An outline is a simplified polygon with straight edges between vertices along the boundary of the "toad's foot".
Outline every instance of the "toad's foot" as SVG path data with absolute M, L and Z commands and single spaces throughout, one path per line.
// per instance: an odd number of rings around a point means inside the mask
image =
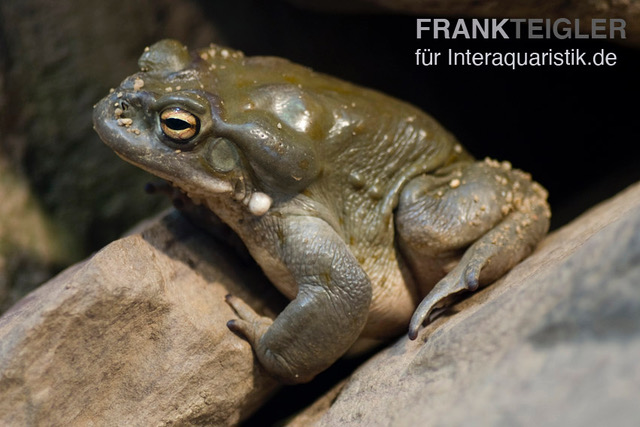
M 239 298 L 232 295 L 226 295 L 225 300 L 240 318 L 229 320 L 226 325 L 231 331 L 243 337 L 254 347 L 259 340 L 273 322 L 270 318 L 258 315 L 249 305 Z
M 480 260 L 473 260 L 468 264 L 464 265 L 461 263 L 438 283 L 427 296 L 422 301 L 415 311 L 410 322 L 408 335 L 411 340 L 417 339 L 419 329 L 425 321 L 435 309 L 441 308 L 448 303 L 452 296 L 462 291 L 473 291 L 477 289 L 479 285 L 479 279 L 482 263 Z

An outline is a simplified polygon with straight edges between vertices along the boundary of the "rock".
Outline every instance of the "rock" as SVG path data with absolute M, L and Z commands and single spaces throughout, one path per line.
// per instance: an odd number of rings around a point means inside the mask
M 606 422 L 621 426 L 640 416 L 636 401 L 640 391 L 640 267 L 640 183 L 549 236 L 533 255 L 496 283 L 466 298 L 425 328 L 416 342 L 403 338 L 376 355 L 306 411 L 290 421 L 288 425 L 462 425 L 600 425 Z M 225 322 L 235 316 L 223 300 L 228 292 L 242 297 L 257 310 L 273 317 L 285 303 L 252 263 L 196 229 L 175 213 L 146 225 L 138 232 L 111 244 L 90 259 L 67 270 L 26 297 L 0 318 L 0 425 L 80 425 L 108 423 L 118 425 L 225 425 L 237 423 L 266 401 L 278 385 L 255 363 L 249 344 L 229 332 Z
M 404 338 L 377 354 L 355 372 L 335 398 L 335 390 L 290 422 L 290 426 L 315 424 L 321 426 L 390 425 L 398 426 L 421 425 L 440 426 L 581 425 L 635 425 L 640 417 L 640 365 L 637 358 L 640 353 L 640 184 L 636 184 L 619 195 L 589 211 L 570 224 L 548 236 L 534 254 L 497 282 L 462 301 L 426 327 L 415 342 Z
M 171 214 L 147 227 L 142 231 L 112 243 L 86 261 L 65 271 L 26 297 L 0 318 L 0 425 L 230 425 L 246 417 L 276 389 L 277 384 L 256 364 L 249 344 L 229 331 L 225 323 L 235 316 L 223 299 L 228 292 L 238 295 L 260 312 L 273 316 L 280 310 L 282 300 L 254 265 L 247 265 L 226 247 L 197 231 L 180 216 Z

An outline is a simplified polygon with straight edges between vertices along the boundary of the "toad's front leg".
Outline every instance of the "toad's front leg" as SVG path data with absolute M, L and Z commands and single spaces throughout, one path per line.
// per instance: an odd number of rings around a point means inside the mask
M 420 327 L 434 309 L 447 304 L 449 297 L 462 291 L 475 290 L 479 285 L 493 282 L 529 254 L 548 229 L 550 213 L 546 198 L 546 191 L 536 183 L 531 181 L 529 175 L 517 170 L 512 170 L 509 164 L 488 161 L 454 165 L 434 175 L 420 177 L 408 184 L 402 195 L 396 217 L 400 246 L 423 288 L 430 291 L 415 311 L 409 329 L 409 337 L 415 339 Z
M 272 374 L 287 383 L 298 383 L 310 381 L 314 376 L 326 369 L 347 351 L 358 338 L 366 322 L 371 301 L 371 282 L 339 235 L 325 222 L 317 218 L 297 216 L 278 223 L 280 240 L 275 251 L 293 277 L 298 287 L 297 295 L 273 322 L 257 315 L 247 306 L 235 297 L 226 299 L 240 317 L 229 322 L 230 329 L 243 336 L 249 341 L 262 365 Z

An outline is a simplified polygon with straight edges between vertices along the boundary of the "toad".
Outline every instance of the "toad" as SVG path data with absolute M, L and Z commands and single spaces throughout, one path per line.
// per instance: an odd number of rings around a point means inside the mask
M 236 233 L 269 279 L 291 301 L 273 321 L 256 313 L 238 297 L 226 297 L 239 318 L 228 321 L 228 328 L 248 340 L 261 364 L 275 376 L 288 383 L 308 382 L 359 342 L 379 342 L 407 331 L 413 340 L 434 309 L 448 305 L 453 296 L 493 282 L 529 254 L 547 232 L 550 214 L 546 191 L 523 172 L 504 162 L 475 160 L 448 131 L 416 106 L 275 57 L 246 57 L 239 51 L 215 45 L 191 53 L 178 41 L 164 40 L 146 49 L 139 61 L 140 71 L 126 79 L 94 108 L 94 126 L 103 141 L 124 159 L 176 185 L 193 201 L 204 205 Z

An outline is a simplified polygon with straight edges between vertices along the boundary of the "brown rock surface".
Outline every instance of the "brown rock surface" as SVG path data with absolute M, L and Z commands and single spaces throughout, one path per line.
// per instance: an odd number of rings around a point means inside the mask
M 404 338 L 377 354 L 354 373 L 336 398 L 334 391 L 289 424 L 294 425 L 348 426 L 373 425 L 413 426 L 418 425 L 443 426 L 472 425 L 476 426 L 549 425 L 574 426 L 635 425 L 640 417 L 640 364 L 637 359 L 640 352 L 640 184 L 636 184 L 615 198 L 594 208 L 567 226 L 550 235 L 533 254 L 499 281 L 456 305 L 453 310 L 428 325 L 414 343 Z
M 514 425 L 625 425 L 640 415 L 636 402 L 640 389 L 640 262 L 640 183 L 549 236 L 535 253 L 500 281 L 466 299 L 425 328 L 416 342 L 402 338 L 373 357 L 345 382 L 289 423 L 293 425 Z M 223 300 L 228 292 L 241 296 L 259 311 L 273 315 L 283 303 L 254 267 L 174 214 L 152 223 L 141 232 L 114 242 L 88 260 L 69 269 L 26 297 L 0 319 L 0 425 L 80 425 L 108 423 L 122 425 L 226 425 L 236 423 L 265 401 L 277 386 L 255 363 L 249 345 L 226 330 L 226 321 L 235 316 Z
M 229 425 L 247 416 L 270 395 L 277 385 L 254 362 L 250 346 L 227 329 L 226 322 L 235 316 L 223 299 L 230 292 L 243 298 L 258 310 L 272 314 L 277 308 L 275 293 L 255 268 L 246 266 L 226 248 L 198 232 L 178 215 L 169 215 L 143 231 L 112 243 L 88 260 L 65 271 L 29 295 L 0 318 L 0 425 L 114 425 Z M 262 301 L 266 294 L 269 304 L 257 302 L 259 293 Z

